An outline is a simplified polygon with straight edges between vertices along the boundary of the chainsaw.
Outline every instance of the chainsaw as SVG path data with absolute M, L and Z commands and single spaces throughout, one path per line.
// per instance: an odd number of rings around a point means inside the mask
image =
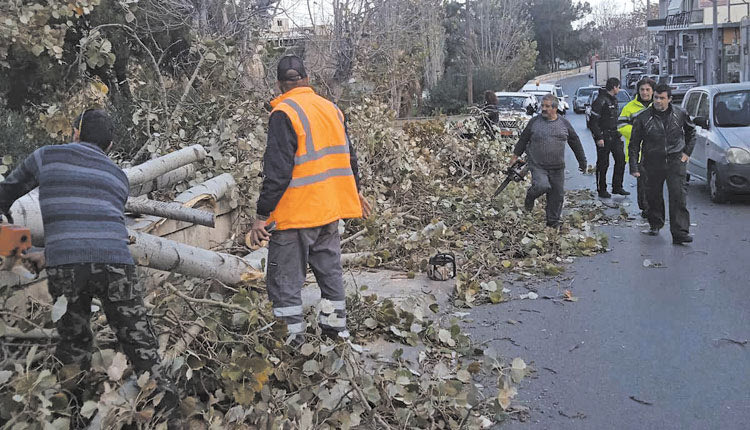
M 3 261 L 0 264 L 0 270 L 11 270 L 19 257 L 32 246 L 31 239 L 31 233 L 28 228 L 18 225 L 11 224 L 13 221 L 10 215 L 5 214 L 9 223 L 4 223 L 0 224 L 0 257 Z
M 528 164 L 523 160 L 519 158 L 505 171 L 506 177 L 504 181 L 499 185 L 492 197 L 496 197 L 512 182 L 520 182 L 524 179 L 530 168 Z

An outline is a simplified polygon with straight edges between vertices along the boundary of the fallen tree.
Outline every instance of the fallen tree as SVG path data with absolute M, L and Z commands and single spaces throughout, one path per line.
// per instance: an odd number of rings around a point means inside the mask
M 175 220 L 188 222 L 213 228 L 215 225 L 215 214 L 208 211 L 195 209 L 190 207 L 186 207 L 180 203 L 176 202 L 165 202 L 147 199 L 134 199 L 130 198 L 125 205 L 125 211 L 136 214 L 148 215 L 152 215 Z
M 246 281 L 263 278 L 263 272 L 253 268 L 248 261 L 240 257 L 191 246 L 148 234 L 129 230 L 129 234 L 131 242 L 130 249 L 132 254 L 138 265 L 160 270 L 178 273 L 189 276 L 207 279 L 214 279 L 228 285 L 236 285 Z
M 212 204 L 223 197 L 229 190 L 236 186 L 236 182 L 231 174 L 225 173 L 205 181 L 187 190 L 175 197 L 175 202 L 179 202 L 186 207 L 193 207 L 202 201 L 209 200 Z
M 150 181 L 139 184 L 131 184 L 129 196 L 134 197 L 140 196 L 160 189 L 168 189 L 177 184 L 193 178 L 196 173 L 196 168 L 193 164 L 189 164 L 166 173 Z
M 203 146 L 197 144 L 189 147 L 178 150 L 165 155 L 145 162 L 141 164 L 127 169 L 123 169 L 127 176 L 131 187 L 136 185 L 145 183 L 177 169 L 197 161 L 203 160 L 207 154 Z

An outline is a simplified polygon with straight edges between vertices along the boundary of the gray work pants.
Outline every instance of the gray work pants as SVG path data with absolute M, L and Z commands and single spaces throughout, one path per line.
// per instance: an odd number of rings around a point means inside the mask
M 531 201 L 535 200 L 543 194 L 547 194 L 546 215 L 546 224 L 553 225 L 560 222 L 562 209 L 564 200 L 564 168 L 548 169 L 535 164 L 531 162 L 530 167 L 532 178 L 532 184 L 527 192 L 526 200 Z
M 274 231 L 269 242 L 268 250 L 267 291 L 273 306 L 274 315 L 286 322 L 289 334 L 302 334 L 306 329 L 303 313 L 301 290 L 305 281 L 308 263 L 312 269 L 321 291 L 321 298 L 331 301 L 334 311 L 330 313 L 320 312 L 319 324 L 323 329 L 336 331 L 342 333 L 346 331 L 345 290 L 343 284 L 340 241 L 338 230 L 338 220 L 326 225 L 312 228 L 281 230 Z
M 670 230 L 673 238 L 681 238 L 689 236 L 690 216 L 686 206 L 687 185 L 686 180 L 686 169 L 687 163 L 680 160 L 681 154 L 671 154 L 665 158 L 661 158 L 645 161 L 647 176 L 646 191 L 648 203 L 648 218 L 651 228 L 659 229 L 665 225 L 665 206 L 663 192 L 664 183 L 666 182 L 669 201 Z

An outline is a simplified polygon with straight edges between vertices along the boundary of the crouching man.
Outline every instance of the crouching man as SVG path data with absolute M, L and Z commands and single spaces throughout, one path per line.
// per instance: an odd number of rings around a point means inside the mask
M 515 162 L 522 154 L 527 153 L 532 177 L 532 184 L 527 192 L 524 204 L 524 209 L 529 212 L 533 209 L 535 200 L 543 194 L 547 194 L 546 215 L 546 225 L 550 227 L 559 227 L 561 223 L 561 215 L 564 199 L 565 151 L 565 144 L 569 145 L 573 151 L 579 164 L 579 171 L 585 172 L 587 163 L 582 145 L 578 136 L 569 121 L 558 115 L 558 98 L 552 94 L 546 94 L 542 100 L 542 115 L 533 118 L 522 132 L 515 147 L 511 163 Z

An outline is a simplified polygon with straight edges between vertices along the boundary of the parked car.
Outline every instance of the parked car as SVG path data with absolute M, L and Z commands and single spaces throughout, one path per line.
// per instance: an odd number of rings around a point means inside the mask
M 586 124 L 587 128 L 590 127 L 591 106 L 598 96 L 600 92 L 594 91 L 589 97 L 585 104 L 585 110 Z M 629 102 L 633 99 L 626 90 L 620 90 L 616 97 L 618 102 L 618 106 L 620 110 Z
M 539 103 L 535 96 L 529 93 L 513 92 L 495 92 L 498 99 L 498 106 L 500 135 L 504 137 L 520 135 L 520 131 L 539 109 Z
M 579 114 L 585 112 L 585 104 L 591 94 L 592 93 L 598 91 L 599 87 L 595 86 L 585 86 L 577 89 L 572 101 L 573 107 L 574 112 Z
M 560 85 L 550 84 L 536 82 L 534 83 L 528 83 L 521 88 L 520 92 L 534 94 L 540 101 L 541 106 L 541 99 L 545 94 L 552 93 L 558 98 L 560 112 L 564 115 L 570 107 L 565 99 L 569 96 L 565 95 Z
M 663 83 L 669 85 L 672 89 L 672 95 L 676 100 L 681 100 L 689 89 L 699 86 L 696 78 L 692 75 L 664 75 L 659 78 L 658 84 L 662 84 Z
M 641 76 L 645 74 L 645 69 L 633 69 L 626 74 L 625 80 L 626 88 L 634 88 L 636 83 L 641 79 Z
M 633 60 L 626 62 L 622 65 L 624 69 L 629 69 L 643 67 L 645 66 L 645 62 L 640 60 Z
M 750 82 L 733 84 L 724 84 L 694 87 L 688 90 L 682 102 L 682 106 L 687 112 L 696 124 L 696 144 L 687 167 L 688 174 L 708 181 L 711 200 L 716 203 L 723 203 L 733 194 L 750 194 Z

